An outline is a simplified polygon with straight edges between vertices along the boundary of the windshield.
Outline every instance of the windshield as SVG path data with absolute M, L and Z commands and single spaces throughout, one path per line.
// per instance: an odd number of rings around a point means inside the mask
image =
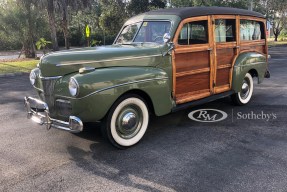
M 166 21 L 146 21 L 138 23 L 137 23 L 125 26 L 122 31 L 118 37 L 116 41 L 116 44 L 130 44 L 134 42 L 153 42 L 160 43 L 160 44 L 164 43 L 163 38 L 164 34 L 170 32 L 170 28 L 171 26 L 170 22 Z

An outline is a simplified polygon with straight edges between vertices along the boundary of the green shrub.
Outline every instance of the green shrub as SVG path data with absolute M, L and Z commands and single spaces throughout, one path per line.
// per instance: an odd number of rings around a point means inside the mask
M 278 40 L 281 41 L 287 41 L 287 30 L 283 30 L 278 37 Z

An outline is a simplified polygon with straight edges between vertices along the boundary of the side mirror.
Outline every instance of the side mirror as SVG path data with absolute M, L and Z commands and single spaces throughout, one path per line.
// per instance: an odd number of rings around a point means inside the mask
M 165 44 L 166 43 L 170 42 L 171 37 L 169 33 L 165 33 L 163 36 L 163 40 Z
M 165 56 L 169 54 L 170 55 L 172 50 L 174 49 L 174 45 L 173 42 L 169 41 L 171 40 L 171 37 L 169 33 L 165 33 L 163 36 L 163 40 L 166 45 L 168 46 L 168 50 L 164 53 L 163 52 L 163 56 Z

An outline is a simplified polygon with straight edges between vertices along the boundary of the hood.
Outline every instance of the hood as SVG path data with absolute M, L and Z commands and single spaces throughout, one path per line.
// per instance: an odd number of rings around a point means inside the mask
M 155 66 L 160 64 L 162 58 L 162 54 L 160 46 L 155 44 L 136 44 L 134 45 L 115 45 L 107 46 L 76 49 L 65 51 L 54 52 L 46 55 L 41 59 L 39 66 L 43 77 L 62 76 L 71 73 L 79 71 L 80 68 L 87 67 L 98 68 L 134 66 Z

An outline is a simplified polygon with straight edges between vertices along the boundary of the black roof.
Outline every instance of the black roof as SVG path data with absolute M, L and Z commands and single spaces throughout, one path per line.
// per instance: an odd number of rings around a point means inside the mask
M 214 15 L 237 15 L 252 16 L 256 17 L 265 18 L 264 15 L 260 14 L 260 13 L 243 9 L 224 7 L 185 7 L 181 8 L 178 8 L 162 9 L 151 11 L 144 14 L 149 15 L 176 15 L 183 19 L 191 17 L 199 16 Z

